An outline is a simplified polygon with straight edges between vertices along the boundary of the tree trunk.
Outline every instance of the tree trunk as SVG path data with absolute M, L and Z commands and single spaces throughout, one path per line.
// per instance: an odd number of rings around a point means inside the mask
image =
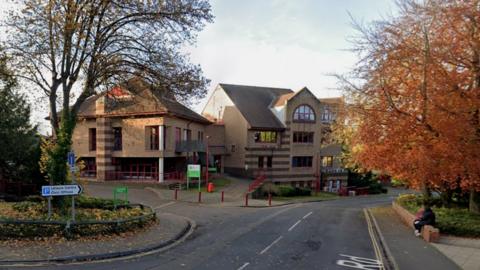
M 55 146 L 50 156 L 50 164 L 48 172 L 50 180 L 52 181 L 54 185 L 62 185 L 67 184 L 67 157 L 68 153 L 71 149 L 73 131 L 76 123 L 75 119 L 72 115 L 68 115 L 68 117 L 62 117 L 59 129 Z M 68 201 L 63 197 L 59 196 L 54 198 L 53 202 L 55 206 L 65 211 L 68 206 Z M 66 116 L 68 114 L 63 114 Z
M 440 196 L 442 201 L 442 205 L 445 207 L 450 208 L 452 204 L 453 189 L 447 188 L 441 192 L 441 196 Z
M 471 189 L 470 193 L 469 206 L 469 210 L 470 212 L 480 214 L 480 194 L 476 191 L 473 189 Z
M 430 207 L 431 205 L 431 190 L 428 184 L 424 183 L 424 186 L 422 191 L 423 195 L 423 205 L 426 207 Z

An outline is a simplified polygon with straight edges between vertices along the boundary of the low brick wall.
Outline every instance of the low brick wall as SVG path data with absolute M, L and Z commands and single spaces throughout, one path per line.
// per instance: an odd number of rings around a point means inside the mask
M 414 228 L 413 224 L 415 219 L 415 215 L 414 215 L 400 205 L 394 201 L 392 203 L 392 207 L 394 210 L 405 224 L 413 229 L 415 229 Z M 421 231 L 422 237 L 423 239 L 428 242 L 436 242 L 440 239 L 440 234 L 439 229 L 429 225 L 427 225 L 422 228 L 422 233 Z

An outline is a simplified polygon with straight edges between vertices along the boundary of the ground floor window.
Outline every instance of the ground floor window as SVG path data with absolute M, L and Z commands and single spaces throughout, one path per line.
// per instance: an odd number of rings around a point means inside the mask
M 292 167 L 312 167 L 313 156 L 295 156 L 293 157 L 292 158 Z
M 92 157 L 81 158 L 81 162 L 83 162 L 83 167 L 81 170 L 81 176 L 84 177 L 96 177 L 96 158 Z

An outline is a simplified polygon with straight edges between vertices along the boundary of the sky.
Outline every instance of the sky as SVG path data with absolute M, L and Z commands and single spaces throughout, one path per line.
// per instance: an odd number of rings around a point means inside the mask
M 332 97 L 341 95 L 334 78 L 329 75 L 346 73 L 357 61 L 357 56 L 348 50 L 352 46 L 347 39 L 356 34 L 351 25 L 352 21 L 350 15 L 358 21 L 369 22 L 380 19 L 386 15 L 395 13 L 396 7 L 393 0 L 218 0 L 211 0 L 212 12 L 215 17 L 214 22 L 208 25 L 200 32 L 196 44 L 184 47 L 185 52 L 189 53 L 192 63 L 201 65 L 204 74 L 211 82 L 208 88 L 210 94 L 218 83 L 238 84 L 287 88 L 298 90 L 305 86 L 311 90 L 318 97 Z M 49 113 L 43 108 L 33 103 L 33 122 L 41 122 L 41 131 L 45 134 L 48 130 L 48 123 L 42 119 Z M 201 112 L 206 99 L 196 101 L 193 110 Z M 7 9 L 9 0 L 0 0 L 0 11 Z
M 384 16 L 395 13 L 396 7 L 393 0 L 236 0 L 213 0 L 211 4 L 215 20 L 213 24 L 209 24 L 198 36 L 197 45 L 188 48 L 192 62 L 201 65 L 205 76 L 211 80 L 209 88 L 210 94 L 218 83 L 223 83 L 290 88 L 296 91 L 306 86 L 318 97 L 332 97 L 341 95 L 341 91 L 337 90 L 336 80 L 330 75 L 334 73 L 346 73 L 357 61 L 356 55 L 348 50 L 352 47 L 347 38 L 357 34 L 351 25 L 351 16 L 358 21 L 369 22 L 380 19 Z M 203 99 L 194 108 L 200 112 L 207 100 Z

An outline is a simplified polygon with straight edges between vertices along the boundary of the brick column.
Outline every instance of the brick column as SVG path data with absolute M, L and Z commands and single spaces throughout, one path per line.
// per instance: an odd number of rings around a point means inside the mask
M 106 97 L 104 96 L 97 99 L 96 104 L 96 116 L 97 114 L 96 123 L 96 154 L 97 176 L 97 180 L 103 181 L 113 177 L 112 175 L 108 175 L 107 172 L 114 172 L 114 166 L 112 165 L 111 158 L 113 147 L 114 142 L 113 137 L 113 131 L 111 125 L 111 119 L 105 118 L 106 106 Z
M 111 125 L 111 120 L 108 118 L 97 118 L 96 122 L 97 142 L 96 156 L 97 170 L 97 180 L 103 181 L 106 180 L 112 180 L 113 175 L 108 175 L 107 172 L 114 172 L 114 167 L 111 162 L 111 158 L 113 147 L 113 131 Z

